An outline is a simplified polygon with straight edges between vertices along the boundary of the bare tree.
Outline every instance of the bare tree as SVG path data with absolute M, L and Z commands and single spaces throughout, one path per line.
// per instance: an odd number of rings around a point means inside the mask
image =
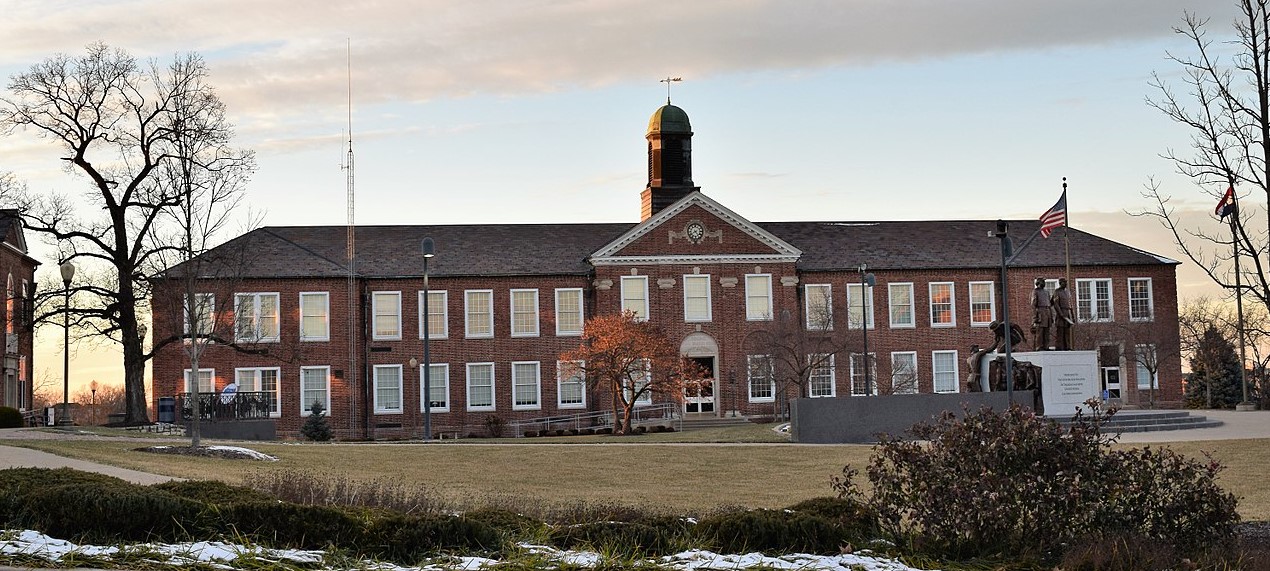
M 1183 301 L 1179 309 L 1179 321 L 1182 356 L 1193 359 L 1208 329 L 1213 328 L 1224 338 L 1234 343 L 1238 335 L 1238 318 L 1235 308 L 1228 303 L 1208 297 L 1199 297 Z M 1261 305 L 1245 307 L 1244 318 L 1244 332 L 1249 360 L 1246 373 L 1250 388 L 1262 395 L 1270 377 L 1270 312 Z
M 85 177 L 88 185 L 78 202 L 65 193 L 35 194 L 19 188 L 0 197 L 6 205 L 20 209 L 28 229 L 42 236 L 59 250 L 59 262 L 73 261 L 85 267 L 84 278 L 70 288 L 76 302 L 60 310 L 74 316 L 80 335 L 102 337 L 121 344 L 126 396 L 125 422 L 132 424 L 148 422 L 144 377 L 146 362 L 154 355 L 145 346 L 151 279 L 164 268 L 163 253 L 183 251 L 183 241 L 155 240 L 169 233 L 173 220 L 170 213 L 187 205 L 185 185 L 164 184 L 164 174 L 187 168 L 219 173 L 236 168 L 251 171 L 252 154 L 230 147 L 232 129 L 224 116 L 224 108 L 207 81 L 207 67 L 197 55 L 176 56 L 166 67 L 154 62 L 142 63 L 121 50 L 94 43 L 83 56 L 56 55 L 11 78 L 8 96 L 0 101 L 0 131 L 30 131 L 57 144 L 69 169 Z M 61 296 L 65 291 L 45 291 L 44 295 Z

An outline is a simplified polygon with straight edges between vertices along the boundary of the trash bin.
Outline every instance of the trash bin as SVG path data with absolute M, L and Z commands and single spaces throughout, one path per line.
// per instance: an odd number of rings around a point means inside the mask
M 171 424 L 176 422 L 175 407 L 175 397 L 160 397 L 158 400 L 157 414 L 158 412 L 158 422 Z

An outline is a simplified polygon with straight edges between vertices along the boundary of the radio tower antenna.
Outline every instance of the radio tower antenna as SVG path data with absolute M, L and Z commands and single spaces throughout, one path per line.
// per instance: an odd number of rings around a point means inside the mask
M 350 401 L 349 430 L 355 433 L 358 390 L 358 337 L 360 330 L 357 325 L 359 318 L 359 297 L 357 287 L 355 224 L 355 180 L 353 138 L 351 111 L 352 107 L 351 86 L 351 38 L 346 43 L 347 101 L 347 121 L 348 135 L 346 161 L 344 167 L 346 171 L 347 225 L 346 234 L 347 278 L 348 354 L 349 364 L 345 377 L 345 385 L 348 391 Z

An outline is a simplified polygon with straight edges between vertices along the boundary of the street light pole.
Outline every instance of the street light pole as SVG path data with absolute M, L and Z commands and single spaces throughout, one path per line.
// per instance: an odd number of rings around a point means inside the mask
M 62 414 L 57 423 L 59 425 L 72 425 L 72 420 L 69 413 L 69 342 L 70 314 L 70 286 L 77 268 L 70 261 L 61 264 L 59 269 L 64 285 L 64 375 L 64 388 Z
M 435 248 L 433 240 L 429 237 L 425 237 L 422 241 L 421 247 L 424 261 L 423 302 L 423 388 L 424 428 L 424 441 L 432 440 L 431 416 L 430 351 L 429 339 L 430 335 L 429 326 L 430 317 L 429 312 L 430 301 L 429 288 L 429 272 L 428 265 L 429 259 L 435 256 Z

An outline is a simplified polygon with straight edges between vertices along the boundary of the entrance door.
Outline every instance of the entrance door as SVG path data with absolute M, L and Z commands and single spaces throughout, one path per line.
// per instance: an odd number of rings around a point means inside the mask
M 717 381 L 713 378 L 708 378 L 699 383 L 685 388 L 685 413 L 713 413 L 716 407 L 715 398 L 715 385 Z M 705 371 L 714 372 L 714 357 L 694 357 L 690 359 Z
M 1121 398 L 1121 394 L 1120 371 L 1118 367 L 1102 367 L 1102 381 L 1105 398 L 1109 400 Z

